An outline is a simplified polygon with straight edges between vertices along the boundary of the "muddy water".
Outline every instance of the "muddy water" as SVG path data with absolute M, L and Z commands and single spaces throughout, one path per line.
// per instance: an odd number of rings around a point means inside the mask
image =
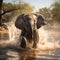
M 52 50 L 54 49 L 48 49 L 48 47 L 46 47 L 47 49 L 46 50 L 36 49 L 23 49 L 19 48 L 16 46 L 11 45 L 12 42 L 9 42 L 9 40 L 3 40 L 5 41 L 0 41 L 0 60 L 60 60 L 60 48 L 56 49 Z M 48 38 L 49 42 L 53 42 L 54 45 L 54 41 L 57 40 L 60 40 L 59 36 L 60 35 L 58 34 L 60 33 L 55 31 L 55 33 L 59 33 L 56 35 L 59 35 L 57 36 L 54 35 L 56 34 L 53 34 L 54 30 L 52 33 L 49 33 L 50 35 L 50 37 L 53 37 L 51 35 L 52 35 L 56 37 L 54 37 L 55 40 L 53 40 L 53 38 L 52 38 Z M 41 45 L 44 47 L 45 47 L 45 45 Z M 50 46 L 52 47 L 51 43 Z M 6 39 L 7 39 L 7 38 L 6 37 Z M 59 44 L 60 44 L 60 43 L 59 42 Z M 48 45 L 47 44 L 47 46 L 48 46 Z M 59 38 L 59 39 L 58 39 L 58 38 Z
M 38 50 L 32 49 L 33 50 L 25 49 L 7 49 L 0 51 L 1 53 L 2 51 L 2 54 L 0 54 L 0 60 L 60 60 L 60 55 L 57 55 L 49 54 L 49 51 L 41 51 L 37 49 Z M 51 50 L 50 52 L 52 52 Z M 5 53 L 3 53 L 3 52 L 4 52 Z
M 60 30 L 56 28 L 54 29 L 50 27 L 47 29 L 47 32 L 44 29 L 40 29 L 40 32 L 42 32 L 40 33 L 40 44 L 39 47 L 40 47 L 40 49 L 38 48 L 37 49 L 21 49 L 21 48 L 19 48 L 17 44 L 18 44 L 17 40 L 14 39 L 18 39 L 18 35 L 17 34 L 15 34 L 15 31 L 12 33 L 11 32 L 15 29 L 11 30 L 12 29 L 10 26 L 9 28 L 11 28 L 9 31 L 10 32 L 9 36 L 10 35 L 10 37 L 9 37 L 10 39 L 8 40 L 8 36 L 6 34 L 5 35 L 3 34 L 3 36 L 2 35 L 0 37 L 1 40 L 3 40 L 3 41 L 0 41 L 0 60 L 60 60 Z M 12 26 L 14 28 L 14 26 Z M 16 37 L 15 35 L 17 35 Z M 50 29 L 49 29 L 50 28 Z M 19 33 L 19 32 L 18 32 Z M 47 35 L 46 35 L 47 34 Z M 13 35 L 13 36 L 12 35 Z M 5 37 L 4 37 L 5 36 Z

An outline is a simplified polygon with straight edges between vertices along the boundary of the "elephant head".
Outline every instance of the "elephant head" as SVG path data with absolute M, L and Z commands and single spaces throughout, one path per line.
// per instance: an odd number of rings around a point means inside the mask
M 15 25 L 17 28 L 22 30 L 22 35 L 23 35 L 30 41 L 31 41 L 33 33 L 33 31 L 37 30 L 38 29 L 42 26 L 46 24 L 44 19 L 41 15 L 37 14 L 22 14 L 18 16 L 15 22 Z M 34 35 L 36 35 L 35 33 Z
M 46 24 L 44 19 L 41 15 L 35 14 L 22 14 L 18 16 L 16 20 L 15 25 L 18 29 L 24 30 L 24 28 L 27 32 L 28 31 L 31 29 L 38 29 L 42 26 Z

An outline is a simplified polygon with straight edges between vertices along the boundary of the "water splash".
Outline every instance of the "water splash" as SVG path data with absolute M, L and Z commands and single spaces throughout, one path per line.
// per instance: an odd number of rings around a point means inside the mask
M 41 29 L 40 27 L 38 34 L 39 32 L 39 39 L 38 48 L 42 49 L 43 50 L 53 50 L 59 48 L 60 48 L 60 46 L 58 42 L 60 42 L 55 40 L 53 35 L 49 34 L 49 31 L 46 31 L 43 26 Z M 51 32 L 50 31 L 50 33 L 51 33 Z M 50 37 L 50 35 L 51 35 L 51 36 Z M 52 40 L 49 40 L 50 39 Z
M 38 29 L 39 37 L 38 48 L 44 50 L 52 50 L 58 48 L 60 48 L 59 40 L 57 41 L 55 41 L 55 37 L 51 34 L 49 33 L 52 33 L 44 29 L 44 27 L 40 27 L 42 28 Z M 8 26 L 9 36 L 9 40 L 11 44 L 18 44 L 16 43 L 21 41 L 18 41 L 21 33 L 21 31 L 20 30 L 16 28 L 13 22 L 11 22 L 7 24 Z
M 60 42 L 59 44 L 60 40 L 59 42 L 60 38 L 59 40 L 55 39 L 55 36 L 53 36 L 57 33 L 54 31 L 54 32 L 47 30 L 44 29 L 44 26 L 42 27 L 39 29 L 38 28 L 39 32 L 38 30 L 39 35 L 39 39 L 38 48 L 42 49 L 43 50 L 51 50 L 56 48 L 60 48 Z M 18 41 L 20 36 L 21 30 L 20 30 L 16 28 L 14 23 L 17 17 L 17 16 L 13 18 L 12 21 L 7 24 L 9 33 L 9 39 L 10 43 L 15 44 L 17 44 L 17 41 L 20 42 Z M 56 28 L 56 25 L 54 25 L 52 26 Z M 48 27 L 50 26 L 45 26 Z M 49 29 L 50 29 L 50 28 L 49 27 Z M 52 30 L 53 30 L 53 29 L 52 28 Z M 53 34 L 52 35 L 52 33 L 53 33 Z
M 13 22 L 9 22 L 7 25 L 8 27 L 9 39 L 9 43 L 12 45 L 18 45 L 20 41 L 19 42 L 20 30 L 16 28 Z
M 9 40 L 12 41 L 10 40 L 15 40 L 17 31 L 13 23 L 12 25 L 8 26 L 9 36 Z

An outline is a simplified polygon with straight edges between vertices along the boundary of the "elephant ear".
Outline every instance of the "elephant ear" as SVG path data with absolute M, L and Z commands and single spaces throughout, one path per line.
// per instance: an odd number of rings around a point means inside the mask
M 38 30 L 41 26 L 46 25 L 44 19 L 41 15 L 38 15 L 37 18 L 37 22 L 36 26 L 37 24 L 37 28 Z
M 19 15 L 16 20 L 15 22 L 15 26 L 19 29 L 23 30 L 25 25 L 24 20 L 24 14 L 20 15 Z

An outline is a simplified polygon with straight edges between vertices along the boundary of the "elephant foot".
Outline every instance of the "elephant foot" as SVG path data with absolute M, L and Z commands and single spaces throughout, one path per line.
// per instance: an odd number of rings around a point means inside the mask
M 37 44 L 35 42 L 33 45 L 33 48 L 37 48 Z
M 37 48 L 37 46 L 33 46 L 33 48 Z

